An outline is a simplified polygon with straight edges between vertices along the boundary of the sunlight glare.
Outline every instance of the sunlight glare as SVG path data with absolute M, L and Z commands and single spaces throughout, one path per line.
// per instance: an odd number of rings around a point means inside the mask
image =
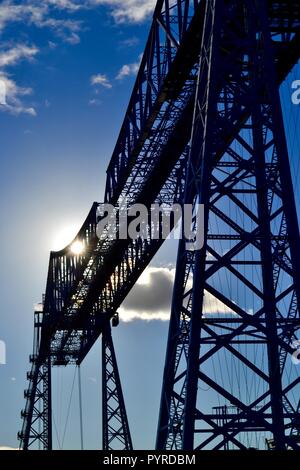
M 74 224 L 75 225 L 70 225 L 63 228 L 57 231 L 55 236 L 53 240 L 52 247 L 51 247 L 53 251 L 59 251 L 63 249 L 72 242 L 76 236 L 78 232 L 78 226 Z
M 84 245 L 81 241 L 77 240 L 72 244 L 71 249 L 72 253 L 76 255 L 80 255 L 83 251 L 84 249 Z

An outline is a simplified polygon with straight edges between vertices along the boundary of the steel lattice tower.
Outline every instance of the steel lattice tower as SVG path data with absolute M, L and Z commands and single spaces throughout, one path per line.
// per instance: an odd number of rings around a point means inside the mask
M 132 450 L 132 443 L 122 389 L 116 357 L 115 351 L 112 339 L 111 326 L 109 320 L 104 328 L 102 343 L 102 368 L 103 380 L 102 397 L 103 405 L 102 409 L 103 417 L 103 449 L 108 450 Z
M 290 359 L 300 326 L 299 310 L 300 292 L 300 238 L 280 96 L 280 86 L 300 59 L 300 0 L 158 0 L 143 57 L 119 136 L 108 167 L 104 201 L 113 205 L 118 212 L 125 198 L 129 204 L 157 205 L 192 204 L 195 214 L 199 203 L 204 206 L 204 226 L 198 227 L 195 217 L 192 229 L 202 229 L 204 244 L 200 250 L 192 252 L 184 239 L 179 242 L 156 445 L 157 450 L 245 449 L 250 447 L 276 449 L 300 449 L 300 385 L 299 370 Z M 122 389 L 111 333 L 110 320 L 116 326 L 118 309 L 163 242 L 149 236 L 136 239 L 111 239 L 107 228 L 97 237 L 98 203 L 94 204 L 74 241 L 80 241 L 84 248 L 81 254 L 72 253 L 72 243 L 59 252 L 51 252 L 45 297 L 41 311 L 35 313 L 34 344 L 28 388 L 25 392 L 26 406 L 22 414 L 23 426 L 19 436 L 22 448 L 52 448 L 51 368 L 55 366 L 80 365 L 98 338 L 102 335 L 102 354 L 103 446 L 105 450 L 131 449 L 132 445 Z
M 232 443 L 233 448 L 246 448 L 242 438 L 249 433 L 270 432 L 275 449 L 298 448 L 299 412 L 298 402 L 292 404 L 292 392 L 296 391 L 299 400 L 299 377 L 288 382 L 285 372 L 291 342 L 299 328 L 300 240 L 280 101 L 274 48 L 275 40 L 271 34 L 267 1 L 242 0 L 236 1 L 214 0 L 207 2 L 199 66 L 199 76 L 185 202 L 205 204 L 205 243 L 199 252 L 187 252 L 183 241 L 179 247 L 157 441 L 157 449 L 221 449 Z M 237 381 L 232 368 L 245 368 L 249 380 L 261 385 L 257 397 Z M 213 414 L 211 404 L 231 405 L 232 411 Z M 226 370 L 225 360 L 232 361 L 225 385 L 221 385 L 222 366 Z M 211 370 L 217 357 L 222 363 L 215 375 Z M 215 305 L 215 310 L 208 314 L 209 306 L 207 298 Z M 216 305 L 224 310 L 218 315 Z M 208 394 L 202 391 L 209 387 Z

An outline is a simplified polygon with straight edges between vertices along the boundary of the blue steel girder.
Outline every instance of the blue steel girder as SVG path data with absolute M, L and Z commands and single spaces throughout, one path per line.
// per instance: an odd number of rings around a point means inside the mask
M 44 310 L 49 314 L 54 315 L 62 311 L 68 298 L 70 298 L 76 290 L 78 281 L 82 275 L 88 264 L 90 252 L 93 250 L 97 242 L 96 229 L 96 213 L 98 204 L 94 203 L 82 227 L 73 241 L 65 248 L 58 252 L 51 252 L 49 263 L 46 291 L 44 301 Z M 82 254 L 76 255 L 72 252 L 72 244 L 79 240 L 83 244 L 83 248 Z M 44 322 L 47 322 L 47 317 L 44 317 Z
M 167 115 L 169 111 L 169 103 L 174 101 L 184 85 L 193 78 L 191 74 L 199 52 L 199 40 L 201 33 L 201 21 L 203 21 L 203 1 L 197 0 L 180 0 L 174 1 L 160 0 L 157 4 L 154 14 L 149 36 L 123 124 L 107 171 L 107 181 L 105 195 L 105 202 L 116 204 L 119 197 L 124 191 L 124 184 L 134 178 L 133 166 L 138 165 L 138 160 L 146 159 L 148 139 L 155 133 L 159 139 L 165 130 L 165 126 L 170 121 Z M 192 36 L 195 41 L 190 41 Z
M 171 204 L 182 201 L 183 187 L 192 122 L 193 107 L 206 1 L 174 1 L 158 1 L 145 51 L 126 115 L 107 173 L 105 200 L 118 206 L 126 196 L 130 202 L 141 202 L 148 206 L 155 202 Z M 84 254 L 77 256 L 71 253 L 70 246 L 58 253 L 52 253 L 50 259 L 42 329 L 38 356 L 45 359 L 49 345 L 53 364 L 66 364 L 70 361 L 81 362 L 101 332 L 106 319 L 112 316 L 161 245 L 160 241 L 148 239 L 127 243 L 96 238 L 96 213 L 96 202 L 76 239 L 83 241 L 85 246 Z M 229 168 L 235 166 L 236 175 L 243 181 L 253 173 L 253 161 L 246 162 L 230 145 L 236 140 L 248 152 L 249 148 L 243 138 L 251 110 L 248 100 L 241 106 L 246 81 L 240 80 L 241 91 L 234 83 L 226 84 L 221 106 L 232 115 L 227 124 L 223 119 L 223 133 L 218 144 L 218 159 L 220 171 L 230 172 Z M 299 2 L 274 2 L 268 1 L 269 22 L 275 46 L 275 60 L 278 82 L 282 82 L 299 59 Z M 210 235 L 211 239 L 219 240 L 229 238 L 246 243 L 248 239 L 258 250 L 261 242 L 257 233 L 240 232 L 232 229 L 230 233 Z M 185 305 L 185 311 L 180 319 L 183 350 L 177 354 L 177 360 L 188 355 L 187 349 L 189 334 L 189 308 Z M 288 255 L 282 256 L 282 245 L 278 251 L 279 233 L 274 239 L 274 257 L 280 268 L 287 271 L 291 268 Z M 237 205 L 248 217 L 251 211 L 246 206 L 242 208 L 241 195 L 244 189 L 235 191 L 234 187 L 229 192 L 232 203 Z M 183 254 L 185 279 L 192 270 L 193 263 L 188 254 Z M 268 176 L 276 197 L 280 197 L 280 190 L 274 181 L 274 169 L 270 169 Z M 223 187 L 222 191 L 229 190 L 221 177 L 214 179 L 215 189 Z M 229 162 L 221 159 L 226 152 L 231 153 Z M 229 261 L 230 266 L 242 264 L 242 260 Z M 260 261 L 249 259 L 250 264 L 259 266 Z M 208 263 L 215 263 L 217 257 L 211 256 Z M 223 68 L 230 73 L 229 61 Z M 286 296 L 291 292 L 286 287 Z M 278 297 L 286 297 L 282 292 Z
M 213 1 L 208 4 L 200 60 L 195 119 L 185 201 L 191 203 L 196 199 L 206 207 L 205 231 L 206 239 L 203 249 L 191 256 L 181 243 L 179 248 L 157 439 L 157 449 L 226 448 L 230 440 L 234 448 L 245 448 L 245 436 L 251 431 L 247 424 L 250 418 L 256 433 L 258 427 L 273 435 L 276 448 L 297 448 L 297 441 L 284 434 L 299 414 L 298 401 L 291 407 L 291 391 L 296 392 L 299 381 L 296 377 L 287 385 L 287 372 L 284 368 L 287 354 L 291 352 L 290 340 L 300 327 L 299 310 L 299 234 L 276 77 L 274 53 L 279 46 L 270 39 L 279 37 L 273 30 L 274 19 L 279 10 L 276 3 L 276 15 L 269 15 L 264 2 Z M 264 392 L 251 396 L 251 391 L 245 390 L 243 399 L 239 398 L 239 381 L 229 377 L 225 387 L 220 386 L 222 371 L 217 375 L 211 369 L 220 356 L 234 367 L 243 367 Z M 222 404 L 234 404 L 239 411 L 236 418 L 227 423 L 227 432 L 206 416 L 205 403 L 213 401 L 212 396 Z M 247 357 L 247 344 L 257 345 L 267 358 L 258 369 L 254 357 Z M 293 10 L 298 12 L 294 17 L 295 29 L 299 27 L 299 6 L 293 2 Z M 295 35 L 283 33 L 281 38 L 286 42 L 295 40 Z M 205 304 L 207 296 L 215 306 L 210 315 L 209 305 Z M 272 420 L 266 419 L 266 411 L 272 409 Z M 199 418 L 203 426 L 200 430 L 194 426 Z M 240 126 L 239 114 L 247 117 Z M 289 374 L 297 374 L 289 363 Z M 208 385 L 209 395 L 202 391 Z M 230 140 L 226 137 L 231 127 Z M 294 295 L 298 300 L 291 301 Z
M 156 201 L 169 203 L 178 202 L 179 198 L 177 193 L 173 198 L 174 192 L 172 188 L 178 188 L 177 174 L 165 196 L 158 194 L 156 200 L 153 189 L 149 192 L 149 188 L 155 188 L 158 193 L 159 187 L 157 180 L 158 170 L 161 177 L 160 185 L 169 173 L 171 168 L 180 157 L 190 134 L 188 122 L 191 122 L 191 110 L 195 81 L 188 79 L 174 103 L 169 104 L 165 112 L 167 120 L 163 114 L 159 115 L 161 122 L 159 128 L 164 128 L 166 121 L 169 128 L 159 135 L 154 131 L 154 138 L 145 144 L 145 148 L 131 169 L 131 175 L 124 184 L 124 191 L 119 194 L 119 198 L 128 197 L 130 202 L 142 202 L 146 205 Z M 87 253 L 92 255 L 85 266 L 87 283 L 83 282 L 84 276 L 75 276 L 77 281 L 74 289 L 75 295 L 64 295 L 59 288 L 60 296 L 64 298 L 63 308 L 55 310 L 61 313 L 62 321 L 71 324 L 79 309 L 87 311 L 87 303 L 82 304 L 89 297 L 89 309 L 93 309 L 94 313 L 99 311 L 96 297 L 100 293 L 99 282 L 95 282 L 98 287 L 98 294 L 91 296 L 91 278 L 109 279 L 109 273 L 103 270 L 103 264 L 108 264 L 115 269 L 115 276 L 124 269 L 124 265 L 129 264 L 129 260 L 125 245 L 119 244 L 119 250 L 124 251 L 123 262 L 123 268 L 115 262 L 103 262 L 109 252 L 115 257 L 118 250 L 117 244 L 106 241 L 100 247 L 98 242 L 90 249 L 91 244 L 87 244 Z M 294 64 L 298 56 L 295 52 L 298 36 L 292 36 L 289 43 L 285 41 L 280 48 L 277 40 L 278 58 L 277 62 L 279 81 L 283 79 Z M 234 124 L 225 128 L 226 136 L 223 142 L 228 142 L 241 126 L 248 114 L 248 108 L 244 107 L 236 111 Z M 71 335 L 69 324 L 63 334 L 63 327 L 56 328 L 58 332 L 54 341 L 53 352 L 59 349 L 60 336 L 65 335 L 72 336 L 69 349 L 73 346 L 70 356 L 76 356 L 81 339 L 76 340 L 76 331 Z M 180 152 L 179 150 L 165 174 L 161 172 L 161 165 L 166 157 L 178 143 L 173 140 L 179 133 L 181 137 Z M 199 35 L 199 28 L 204 21 L 195 16 L 186 34 L 189 41 L 195 44 Z M 160 246 L 153 240 L 151 249 L 151 242 L 145 245 L 144 252 L 148 250 L 152 251 L 152 256 L 146 255 L 144 267 Z M 224 153 L 227 145 L 220 147 L 220 154 Z M 88 342 L 87 333 L 82 333 L 83 338 L 85 335 L 84 343 Z M 191 62 L 191 70 L 195 70 L 195 64 Z M 67 355 L 68 351 L 61 351 L 62 355 Z M 80 300 L 80 304 L 86 307 L 80 307 L 76 300 Z M 226 98 L 229 102 L 231 98 L 228 93 Z M 126 296 L 123 287 L 123 293 L 121 300 Z M 180 49 L 174 61 L 180 56 Z M 71 277 L 67 269 L 67 278 Z M 76 299 L 70 303 L 70 297 Z M 101 256 L 101 249 L 106 254 Z M 141 273 L 140 267 L 136 275 Z M 66 314 L 67 310 L 72 314 Z M 285 61 L 283 66 L 283 56 Z M 47 311 L 48 305 L 44 310 Z M 108 283 L 107 288 L 110 288 Z
M 106 250 L 101 253 L 97 251 L 91 261 L 83 278 L 81 286 L 73 296 L 62 318 L 61 327 L 52 338 L 51 345 L 51 351 L 54 356 L 64 358 L 74 356 L 78 363 L 82 360 L 101 332 L 103 321 L 112 316 L 131 289 L 146 266 L 162 244 L 164 240 L 151 240 L 150 235 L 148 239 L 126 240 L 118 240 L 113 242 L 114 250 Z M 155 201 L 159 203 L 163 202 L 169 206 L 182 200 L 182 188 L 185 171 L 183 167 L 184 159 L 176 165 Z M 64 325 L 68 326 L 70 320 L 70 327 L 64 329 Z M 97 267 L 93 268 L 96 262 Z

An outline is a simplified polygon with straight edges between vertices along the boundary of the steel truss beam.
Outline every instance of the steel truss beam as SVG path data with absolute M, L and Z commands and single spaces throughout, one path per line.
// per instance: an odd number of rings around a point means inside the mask
M 157 449 L 201 449 L 246 448 L 251 432 L 271 435 L 275 449 L 299 448 L 299 443 L 288 430 L 299 424 L 299 380 L 296 369 L 286 357 L 291 351 L 290 342 L 300 328 L 299 309 L 300 240 L 275 67 L 276 44 L 272 40 L 271 22 L 267 2 L 213 0 L 207 3 L 201 51 L 192 144 L 188 171 L 185 202 L 205 204 L 205 246 L 197 252 L 186 252 L 184 241 L 180 243 L 177 264 L 157 438 Z M 221 422 L 211 418 L 211 407 L 235 406 L 236 413 Z M 239 383 L 237 370 L 244 370 L 253 389 Z M 280 2 L 275 9 L 279 17 L 285 6 Z M 227 368 L 224 381 L 221 363 Z M 243 125 L 237 128 L 235 123 L 243 121 Z

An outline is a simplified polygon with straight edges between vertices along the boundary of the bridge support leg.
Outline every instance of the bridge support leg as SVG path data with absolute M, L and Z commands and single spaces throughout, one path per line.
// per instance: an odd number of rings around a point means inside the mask
M 103 450 L 132 450 L 132 443 L 127 416 L 117 362 L 112 338 L 110 321 L 108 320 L 104 327 L 102 339 L 102 395 L 103 443 Z
M 216 450 L 223 448 L 246 449 L 252 441 L 261 449 L 266 432 L 275 450 L 299 449 L 299 442 L 289 435 L 299 409 L 299 380 L 295 368 L 287 358 L 291 348 L 289 344 L 299 328 L 300 274 L 299 253 L 300 239 L 279 92 L 275 59 L 276 41 L 273 37 L 268 14 L 270 2 L 246 0 L 233 1 L 213 0 L 207 2 L 199 66 L 199 74 L 190 158 L 186 186 L 185 204 L 204 204 L 204 245 L 200 250 L 191 252 L 182 241 L 179 248 L 157 438 L 157 449 Z M 245 386 L 239 371 L 247 378 Z M 252 392 L 246 383 L 255 384 Z M 222 408 L 227 413 L 215 413 Z
M 51 394 L 51 361 L 49 356 L 42 363 L 39 357 L 32 357 L 32 370 L 28 374 L 28 378 L 30 382 L 28 388 L 24 393 L 26 400 L 26 408 L 21 414 L 23 421 L 22 431 L 18 435 L 20 442 L 20 448 L 24 450 L 34 449 L 41 450 L 52 450 L 52 417 Z

